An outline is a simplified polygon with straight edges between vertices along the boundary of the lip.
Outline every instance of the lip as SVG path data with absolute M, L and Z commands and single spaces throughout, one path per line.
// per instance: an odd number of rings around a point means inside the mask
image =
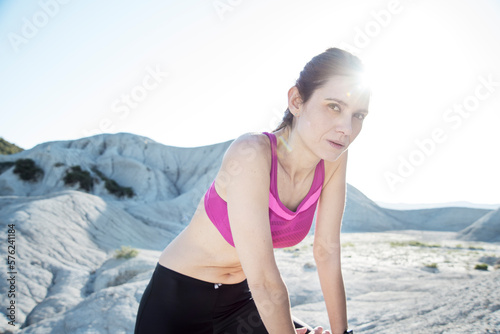
M 328 140 L 329 144 L 335 148 L 340 149 L 346 146 L 344 145 L 346 144 L 344 144 L 340 142 Z

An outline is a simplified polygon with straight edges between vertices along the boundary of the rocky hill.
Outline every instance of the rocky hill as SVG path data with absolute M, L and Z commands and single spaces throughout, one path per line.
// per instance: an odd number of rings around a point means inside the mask
M 102 135 L 71 141 L 48 142 L 13 155 L 0 156 L 0 228 L 7 232 L 10 225 L 15 238 L 16 302 L 16 328 L 7 324 L 9 320 L 5 307 L 0 314 L 0 332 L 41 333 L 132 333 L 138 303 L 162 249 L 186 226 L 203 194 L 216 174 L 224 153 L 231 141 L 203 147 L 183 148 L 162 145 L 144 137 L 124 133 L 112 135 Z M 399 211 L 382 208 L 348 184 L 346 209 L 343 224 L 343 232 L 377 232 L 395 230 L 420 229 L 457 232 L 469 227 L 475 230 L 487 225 L 498 226 L 498 214 L 491 210 L 456 208 Z M 6 284 L 9 270 L 1 270 L 0 275 L 0 293 L 5 297 L 11 287 Z M 135 257 L 119 257 L 129 252 L 121 246 L 129 246 L 140 251 Z M 462 232 L 464 238 L 485 238 L 482 234 Z M 7 258 L 7 246 L 0 249 L 1 257 Z
M 23 149 L 14 144 L 11 143 L 0 137 L 0 155 L 4 155 L 13 154 L 17 153 L 23 150 Z
M 108 201 L 115 201 L 116 197 L 107 190 L 105 179 L 112 180 L 121 186 L 133 189 L 135 196 L 129 199 L 125 210 L 137 218 L 163 227 L 168 221 L 176 225 L 180 222 L 187 222 L 193 213 L 199 200 L 216 174 L 224 153 L 231 141 L 214 145 L 192 148 L 182 148 L 162 145 L 144 137 L 124 133 L 113 135 L 102 135 L 71 141 L 50 142 L 38 145 L 33 149 L 10 156 L 0 156 L 0 196 L 12 195 L 17 196 L 39 196 L 69 189 L 81 189 L 81 183 L 68 188 L 64 181 L 65 176 L 75 166 L 87 173 L 92 180 L 93 186 L 89 193 L 100 197 Z M 343 232 L 376 232 L 392 230 L 411 229 L 446 231 L 460 231 L 492 210 L 456 207 L 412 210 L 393 210 L 380 207 L 351 185 L 348 185 L 346 206 L 343 224 Z M 15 169 L 12 164 L 19 159 L 31 159 L 44 171 L 44 175 L 39 182 L 26 182 L 15 176 Z M 147 211 L 147 216 L 141 213 Z
M 500 209 L 497 209 L 486 214 L 469 226 L 460 231 L 458 238 L 465 240 L 481 241 L 496 242 L 500 242 Z

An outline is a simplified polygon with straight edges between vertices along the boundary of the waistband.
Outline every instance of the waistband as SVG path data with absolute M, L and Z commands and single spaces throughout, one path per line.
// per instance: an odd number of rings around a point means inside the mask
M 243 288 L 248 286 L 246 278 L 243 282 L 231 284 L 225 284 L 210 282 L 202 280 L 189 276 L 183 274 L 175 271 L 162 265 L 158 261 L 154 272 L 162 276 L 167 277 L 170 279 L 174 279 L 180 282 L 182 282 L 202 288 L 206 287 L 211 289 L 215 288 L 224 287 L 243 287 Z

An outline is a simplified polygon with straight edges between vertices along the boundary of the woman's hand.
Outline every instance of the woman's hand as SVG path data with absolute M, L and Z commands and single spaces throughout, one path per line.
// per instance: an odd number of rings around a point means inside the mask
M 312 333 L 315 334 L 331 334 L 331 332 L 327 330 L 325 331 L 322 330 L 324 329 L 320 326 L 315 328 L 314 328 Z M 296 333 L 299 334 L 306 334 L 307 329 L 305 328 L 300 328 L 296 330 Z

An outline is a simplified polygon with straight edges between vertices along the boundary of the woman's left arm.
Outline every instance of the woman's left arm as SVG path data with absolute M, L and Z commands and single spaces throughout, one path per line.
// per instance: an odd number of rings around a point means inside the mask
M 313 251 L 315 260 L 327 310 L 332 333 L 336 334 L 338 333 L 342 334 L 348 327 L 347 320 L 346 301 L 345 292 L 341 268 L 341 256 L 340 233 L 341 223 L 344 210 L 346 194 L 346 179 L 347 151 L 345 151 L 333 165 L 334 171 L 327 181 L 322 190 L 318 205 L 316 216 L 316 222 Z

